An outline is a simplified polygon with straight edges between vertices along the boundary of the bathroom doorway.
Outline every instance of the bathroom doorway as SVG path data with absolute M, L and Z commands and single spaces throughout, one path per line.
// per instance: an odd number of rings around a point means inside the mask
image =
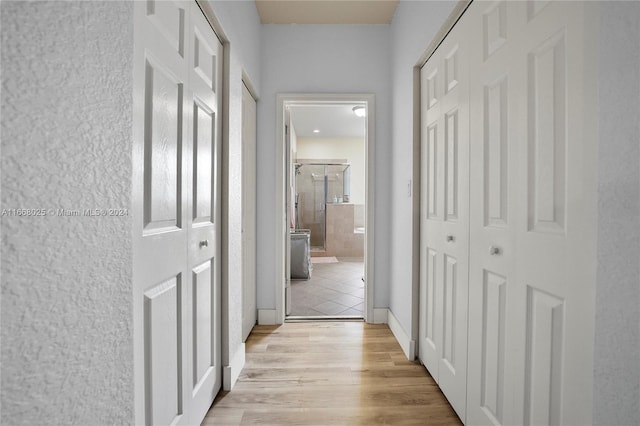
M 285 207 L 286 225 L 283 230 L 283 262 L 285 277 L 283 297 L 284 316 L 288 319 L 313 318 L 358 318 L 373 321 L 373 238 L 366 224 L 373 224 L 373 212 L 366 208 L 373 201 L 373 177 L 369 172 L 374 159 L 372 145 L 374 108 L 372 95 L 281 95 L 277 98 L 282 109 L 281 122 L 283 139 L 283 203 Z

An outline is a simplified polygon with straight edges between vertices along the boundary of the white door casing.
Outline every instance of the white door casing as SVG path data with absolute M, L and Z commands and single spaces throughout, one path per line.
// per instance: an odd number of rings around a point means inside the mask
M 469 120 L 467 50 L 464 34 L 456 26 L 421 71 L 422 103 L 421 151 L 422 161 L 421 190 L 421 277 L 419 337 L 420 341 L 420 357 L 460 417 L 465 418 L 466 398 L 468 270 L 469 218 Z
M 366 193 L 365 200 L 366 211 L 365 222 L 366 233 L 365 238 L 365 322 L 375 322 L 374 314 L 375 270 L 375 205 L 375 125 L 375 96 L 371 94 L 277 94 L 277 132 L 276 157 L 278 164 L 276 171 L 276 185 L 275 200 L 276 210 L 275 232 L 277 236 L 274 249 L 275 257 L 275 308 L 273 322 L 278 323 L 284 322 L 286 314 L 286 298 L 289 268 L 288 250 L 290 218 L 290 207 L 287 194 L 290 190 L 288 182 L 288 170 L 289 143 L 285 128 L 288 117 L 287 107 L 297 105 L 363 104 L 366 108 L 365 129 L 366 127 L 365 168 Z
M 290 109 L 287 106 L 284 116 L 284 139 L 285 164 L 287 175 L 284 186 L 285 204 L 286 232 L 284 244 L 285 249 L 284 292 L 284 312 L 287 316 L 291 314 L 292 306 L 291 271 L 291 206 L 296 204 L 292 199 L 292 189 L 291 182 L 295 179 L 295 175 L 289 171 L 294 167 L 292 159 L 291 138 L 292 140 L 292 122 Z
M 242 273 L 243 291 L 243 340 L 246 340 L 257 320 L 256 295 L 256 174 L 256 115 L 257 111 L 256 101 L 243 83 L 243 96 L 242 106 L 243 110 L 242 121 L 242 213 L 242 243 L 243 269 Z
M 221 384 L 220 325 L 220 204 L 221 70 L 221 45 L 195 2 L 135 2 L 134 11 L 134 82 L 133 149 L 134 281 L 133 308 L 134 320 L 135 424 L 194 424 L 202 420 Z

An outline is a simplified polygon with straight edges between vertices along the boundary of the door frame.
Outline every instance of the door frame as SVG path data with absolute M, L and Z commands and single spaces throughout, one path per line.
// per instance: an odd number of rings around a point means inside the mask
M 287 280 L 286 262 L 288 258 L 286 252 L 290 210 L 288 205 L 290 201 L 286 199 L 288 180 L 288 150 L 285 127 L 287 108 L 291 106 L 312 105 L 334 105 L 359 103 L 365 106 L 367 113 L 365 119 L 365 212 L 365 299 L 364 320 L 368 322 L 374 322 L 374 301 L 375 283 L 374 274 L 375 244 L 374 231 L 375 223 L 374 216 L 375 188 L 375 95 L 363 93 L 343 94 L 319 93 L 300 93 L 296 94 L 277 94 L 276 147 L 276 189 L 275 193 L 276 217 L 275 228 L 277 237 L 275 241 L 275 305 L 276 323 L 281 324 L 285 319 L 285 288 Z
M 251 331 L 245 334 L 244 323 L 247 309 L 245 296 L 248 289 L 248 284 L 252 286 L 251 291 L 253 291 L 254 325 L 257 321 L 258 316 L 257 309 L 257 289 L 256 285 L 257 281 L 256 269 L 257 225 L 255 221 L 257 217 L 257 201 L 256 197 L 257 176 L 254 169 L 254 180 L 252 193 L 254 214 L 253 241 L 253 277 L 247 277 L 247 268 L 246 259 L 244 258 L 246 242 L 244 237 L 245 227 L 245 196 L 247 195 L 245 189 L 246 178 L 247 162 L 245 141 L 244 104 L 244 98 L 243 96 L 242 107 L 243 112 L 242 135 L 242 231 L 243 235 L 242 240 L 242 315 L 243 320 L 242 331 L 242 340 L 244 343 Z M 257 92 L 251 80 L 243 69 L 242 76 L 242 83 L 255 103 L 256 107 L 255 124 L 254 147 L 257 151 L 257 107 L 258 99 Z M 257 152 L 254 152 L 254 162 L 257 163 Z

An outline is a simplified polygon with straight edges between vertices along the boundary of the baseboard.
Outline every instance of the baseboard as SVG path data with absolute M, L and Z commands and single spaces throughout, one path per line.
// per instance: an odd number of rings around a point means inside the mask
M 277 323 L 276 318 L 277 320 L 277 314 L 276 310 L 272 309 L 258 309 L 258 325 L 276 325 Z
M 227 391 L 231 391 L 237 381 L 241 371 L 244 366 L 245 362 L 245 345 L 243 342 L 239 347 L 232 359 L 229 366 L 224 366 L 223 371 L 223 390 Z
M 406 357 L 412 362 L 415 358 L 415 340 L 412 340 L 406 333 L 397 319 L 394 315 L 391 310 L 388 310 L 388 323 L 389 327 L 400 345 Z
M 386 308 L 374 308 L 373 311 L 373 321 L 369 321 L 375 324 L 386 324 L 388 320 L 388 309 Z

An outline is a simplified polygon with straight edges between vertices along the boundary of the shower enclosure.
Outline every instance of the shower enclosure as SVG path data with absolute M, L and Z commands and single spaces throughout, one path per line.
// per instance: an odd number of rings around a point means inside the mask
M 350 163 L 295 163 L 295 229 L 306 229 L 310 230 L 312 250 L 326 250 L 326 203 L 349 203 L 350 191 Z

